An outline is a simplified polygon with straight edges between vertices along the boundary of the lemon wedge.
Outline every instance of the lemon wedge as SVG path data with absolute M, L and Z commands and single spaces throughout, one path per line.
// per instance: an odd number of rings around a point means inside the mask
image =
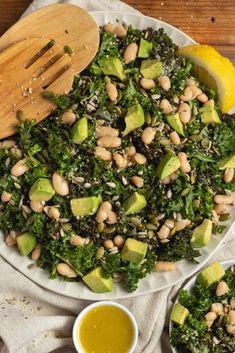
M 198 45 L 191 45 L 178 49 L 178 54 L 192 60 L 196 66 L 196 70 L 199 76 L 200 81 L 207 85 L 210 88 L 215 88 L 217 91 L 219 101 L 219 105 L 223 113 L 227 113 L 235 104 L 235 68 L 230 60 L 226 58 L 221 55 L 212 47 L 208 45 Z

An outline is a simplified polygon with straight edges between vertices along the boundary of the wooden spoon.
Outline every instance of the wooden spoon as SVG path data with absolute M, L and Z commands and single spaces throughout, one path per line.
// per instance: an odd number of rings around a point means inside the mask
M 69 92 L 72 86 L 74 75 L 73 67 L 71 65 L 71 58 L 60 46 L 45 38 L 34 38 L 27 40 L 18 42 L 10 47 L 0 54 L 0 139 L 14 134 L 18 125 L 17 112 L 22 111 L 25 119 L 34 119 L 38 122 L 48 116 L 55 105 L 43 96 L 44 89 L 61 94 Z
M 36 11 L 22 19 L 10 28 L 0 39 L 0 80 L 0 139 L 11 135 L 15 133 L 18 122 L 16 116 L 16 112 L 20 110 L 23 111 L 25 119 L 34 119 L 38 122 L 48 116 L 54 106 L 50 101 L 43 98 L 42 93 L 45 88 L 53 92 L 62 94 L 68 92 L 72 86 L 74 74 L 78 73 L 88 66 L 94 57 L 99 47 L 99 29 L 97 25 L 90 15 L 84 10 L 76 6 L 69 4 L 58 4 L 48 6 Z M 70 56 L 64 52 L 65 45 L 73 50 L 74 55 Z M 52 38 L 56 43 L 50 48 L 44 49 L 51 43 Z
M 66 44 L 74 50 L 74 54 L 72 57 L 72 65 L 76 74 L 82 71 L 91 62 L 98 50 L 99 44 L 99 29 L 96 23 L 88 12 L 74 5 L 68 4 L 55 4 L 43 8 L 36 11 L 21 19 L 8 30 L 0 39 L 0 51 L 2 51 L 18 41 L 34 37 L 41 37 L 55 40 L 57 44 L 61 45 L 63 48 Z

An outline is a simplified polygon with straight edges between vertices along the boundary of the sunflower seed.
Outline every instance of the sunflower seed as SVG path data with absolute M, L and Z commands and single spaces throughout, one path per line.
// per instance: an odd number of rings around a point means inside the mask
M 116 183 L 112 182 L 108 182 L 106 183 L 109 187 L 114 188 L 116 187 Z
M 117 201 L 119 199 L 119 195 L 117 195 L 113 197 L 112 200 L 113 201 Z
M 5 161 L 5 166 L 8 167 L 10 163 L 10 158 L 8 157 Z
M 166 196 L 169 200 L 171 198 L 173 194 L 172 193 L 171 189 L 170 188 L 167 192 Z
M 87 182 L 87 183 L 84 184 L 84 188 L 89 189 L 91 186 L 91 184 Z
M 122 181 L 123 185 L 127 185 L 128 183 L 125 177 L 123 175 L 122 177 Z

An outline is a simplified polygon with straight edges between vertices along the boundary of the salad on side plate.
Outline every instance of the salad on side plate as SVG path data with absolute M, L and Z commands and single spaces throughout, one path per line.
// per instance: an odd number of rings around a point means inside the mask
M 235 117 L 222 112 L 218 104 L 217 92 L 200 83 L 196 67 L 191 60 L 178 55 L 178 48 L 162 29 L 147 28 L 141 31 L 119 23 L 105 25 L 101 30 L 101 40 L 98 53 L 89 67 L 74 78 L 73 90 L 67 95 L 57 95 L 52 92 L 44 91 L 44 98 L 55 102 L 56 108 L 47 119 L 36 125 L 33 121 L 24 121 L 22 112 L 18 112 L 19 122 L 18 134 L 13 138 L 0 142 L 0 229 L 4 230 L 6 245 L 17 246 L 22 256 L 30 256 L 42 268 L 49 270 L 51 278 L 60 277 L 68 281 L 83 281 L 92 290 L 97 293 L 112 291 L 113 282 L 122 282 L 128 291 L 136 290 L 139 280 L 152 271 L 173 271 L 177 268 L 176 262 L 182 259 L 196 263 L 202 247 L 207 246 L 213 234 L 222 232 L 224 227 L 220 222 L 230 218 L 230 209 L 234 201 L 232 193 L 235 189 L 234 169 L 235 165 Z

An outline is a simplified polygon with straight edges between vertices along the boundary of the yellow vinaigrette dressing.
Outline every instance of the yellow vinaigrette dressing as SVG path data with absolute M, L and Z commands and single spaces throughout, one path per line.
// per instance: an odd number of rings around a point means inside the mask
M 132 344 L 134 336 L 134 332 L 132 324 L 127 314 L 117 307 L 109 305 L 101 305 L 92 309 L 84 315 L 79 326 L 78 333 L 80 343 L 85 353 L 127 353 L 129 350 Z

